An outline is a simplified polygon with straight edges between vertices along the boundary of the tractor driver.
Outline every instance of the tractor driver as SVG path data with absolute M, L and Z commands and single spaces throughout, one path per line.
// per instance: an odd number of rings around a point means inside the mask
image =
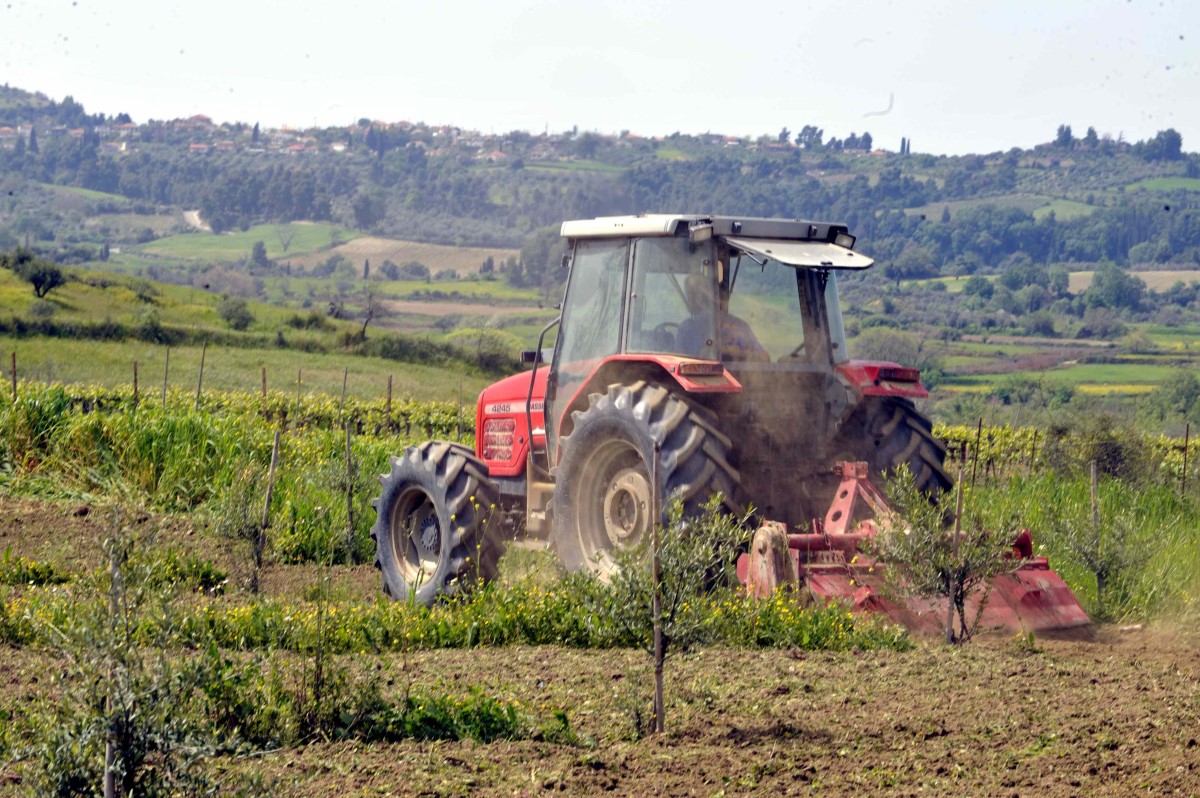
M 771 358 L 746 322 L 728 312 L 729 291 L 721 284 L 718 289 L 717 326 L 720 343 L 720 360 L 769 362 Z M 712 292 L 710 278 L 694 273 L 688 275 L 684 282 L 684 293 L 690 316 L 679 325 L 678 340 L 683 351 L 691 353 L 703 352 L 709 343 L 706 339 L 707 331 L 711 329 L 709 321 L 713 309 L 711 303 Z

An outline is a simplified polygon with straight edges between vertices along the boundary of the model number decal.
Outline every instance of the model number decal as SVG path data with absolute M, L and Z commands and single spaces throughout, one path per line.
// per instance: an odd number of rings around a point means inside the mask
M 484 415 L 513 414 L 524 413 L 526 409 L 526 402 L 500 402 L 484 405 Z M 531 410 L 538 413 L 542 412 L 544 408 L 544 401 L 534 401 L 530 406 Z

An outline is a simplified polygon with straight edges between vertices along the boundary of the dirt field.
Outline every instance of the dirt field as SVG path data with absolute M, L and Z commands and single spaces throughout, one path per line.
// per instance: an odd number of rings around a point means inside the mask
M 366 260 L 377 266 L 388 260 L 400 265 L 413 261 L 423 263 L 434 273 L 446 269 L 454 269 L 459 275 L 476 274 L 482 264 L 490 255 L 497 265 L 511 257 L 519 257 L 519 250 L 501 248 L 460 247 L 430 244 L 371 236 L 362 236 L 328 250 L 290 258 L 291 263 L 307 269 L 327 259 L 333 254 L 341 254 L 357 265 Z
M 317 744 L 246 758 L 214 761 L 214 770 L 260 771 L 276 784 L 277 794 L 298 796 L 421 795 L 770 795 L 1055 796 L 1200 795 L 1200 646 L 1195 635 L 1159 626 L 1128 630 L 1106 627 L 1074 639 L 984 638 L 957 649 L 922 641 L 912 651 L 834 654 L 775 650 L 702 650 L 671 660 L 667 668 L 667 735 L 636 739 L 636 716 L 647 708 L 648 658 L 640 652 L 517 647 L 339 658 L 346 669 L 381 668 L 397 693 L 412 687 L 465 691 L 469 685 L 513 699 L 541 718 L 557 707 L 567 709 L 578 745 L 530 741 L 494 743 Z M 77 568 L 94 561 L 107 524 L 104 512 L 0 497 L 0 549 Z M 59 666 L 44 651 L 0 647 L 0 707 L 17 710 L 37 692 L 40 675 Z M 219 559 L 223 552 L 183 520 L 142 519 L 143 526 L 161 528 L 161 538 Z M 312 568 L 276 567 L 269 576 L 268 592 L 295 596 L 313 581 Z M 371 567 L 339 570 L 335 577 L 344 595 L 371 597 L 377 583 Z M 0 795 L 19 795 L 18 770 L 0 765 Z
M 1146 271 L 1133 271 L 1128 273 L 1145 283 L 1148 289 L 1160 292 L 1168 290 L 1178 282 L 1188 285 L 1200 281 L 1200 271 L 1194 270 L 1150 270 Z M 1069 290 L 1075 294 L 1085 291 L 1091 284 L 1094 272 L 1072 272 L 1069 277 Z

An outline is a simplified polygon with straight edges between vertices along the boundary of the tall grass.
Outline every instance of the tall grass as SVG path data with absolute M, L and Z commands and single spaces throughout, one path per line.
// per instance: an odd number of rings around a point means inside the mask
M 1098 483 L 1098 526 L 1092 524 L 1090 477 L 1083 475 L 1066 475 L 1060 472 L 1017 477 L 978 488 L 976 500 L 1007 507 L 1012 518 L 1032 531 L 1036 555 L 1049 557 L 1051 566 L 1063 577 L 1092 617 L 1098 620 L 1151 619 L 1161 615 L 1195 611 L 1200 602 L 1197 577 L 1200 569 L 1200 504 L 1194 494 L 1181 497 L 1178 486 L 1151 482 L 1138 484 L 1103 476 Z M 1098 536 L 1101 559 L 1112 562 L 1114 569 L 1103 596 L 1098 593 L 1098 579 L 1081 552 L 1093 546 Z
M 277 556 L 284 561 L 357 561 L 368 553 L 374 475 L 384 472 L 388 457 L 410 443 L 430 437 L 453 438 L 464 425 L 455 406 L 444 403 L 394 402 L 390 417 L 381 403 L 341 402 L 322 397 L 299 401 L 279 394 L 264 399 L 243 394 L 209 394 L 196 410 L 193 396 L 169 391 L 166 407 L 156 397 L 135 406 L 130 392 L 23 386 L 16 402 L 0 397 L 0 490 L 64 497 L 110 497 L 146 505 L 169 512 L 200 512 L 201 516 L 218 516 L 234 491 L 249 491 L 261 497 L 275 429 L 285 429 L 271 510 L 271 541 Z M 351 423 L 354 534 L 347 545 L 345 445 L 344 421 Z

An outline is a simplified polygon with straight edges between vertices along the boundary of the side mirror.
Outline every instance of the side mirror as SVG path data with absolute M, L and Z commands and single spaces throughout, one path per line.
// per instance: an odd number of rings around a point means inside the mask
M 553 356 L 553 348 L 547 348 L 540 351 L 536 350 L 522 350 L 520 353 L 520 362 L 525 365 L 531 365 L 537 363 L 549 363 Z

